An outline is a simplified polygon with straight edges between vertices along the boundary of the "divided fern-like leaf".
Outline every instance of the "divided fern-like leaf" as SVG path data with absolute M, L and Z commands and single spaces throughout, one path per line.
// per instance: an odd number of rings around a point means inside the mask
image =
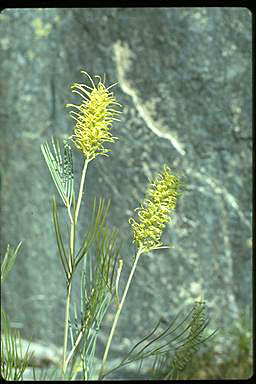
M 170 351 L 161 357 L 155 364 L 153 372 L 161 376 L 164 375 L 164 379 L 169 380 L 179 379 L 182 373 L 185 369 L 189 363 L 191 359 L 199 349 L 201 344 L 211 337 L 215 334 L 217 330 L 206 336 L 205 334 L 205 330 L 208 324 L 208 320 L 206 316 L 206 309 L 204 301 L 197 301 L 192 309 L 191 313 L 191 319 L 188 325 L 183 332 L 185 336 L 182 338 L 178 337 L 177 343 L 175 347 L 175 352 L 174 357 L 171 357 Z M 188 334 L 186 335 L 187 330 Z
M 198 349 L 200 344 L 207 340 L 209 337 L 213 336 L 214 332 L 210 335 L 206 337 L 202 335 L 208 323 L 208 321 L 205 316 L 205 304 L 202 302 L 197 302 L 193 308 L 183 320 L 177 324 L 176 324 L 179 314 L 170 323 L 165 330 L 156 335 L 154 334 L 158 331 L 160 324 L 160 320 L 153 330 L 136 344 L 121 361 L 116 367 L 106 372 L 105 376 L 132 362 L 140 361 L 142 363 L 147 358 L 154 357 L 152 371 L 154 375 L 162 376 L 166 379 L 176 379 L 180 371 L 184 369 L 192 356 Z M 169 361 L 174 350 L 175 351 L 175 355 L 170 365 Z M 168 372 L 163 374 L 163 372 L 169 365 Z M 187 325 L 187 322 L 191 316 L 191 319 Z M 180 332 L 177 334 L 177 329 Z
M 97 203 L 96 199 L 94 199 L 93 208 L 92 218 L 90 226 L 88 231 L 84 237 L 83 243 L 78 252 L 75 259 L 75 266 L 77 266 L 81 260 L 88 252 L 94 243 L 96 238 L 100 231 L 104 226 L 106 221 L 107 216 L 109 212 L 110 202 L 106 203 L 104 199 L 100 199 L 98 205 L 98 209 L 97 207 Z
M 74 316 L 75 320 L 70 330 L 73 348 L 78 336 L 82 334 L 79 350 L 80 350 L 80 357 L 77 357 L 78 348 L 73 360 L 74 370 L 83 371 L 84 380 L 91 378 L 94 372 L 94 358 L 99 330 L 106 312 L 114 296 L 114 285 L 116 274 L 116 266 L 120 251 L 120 246 L 118 242 L 118 233 L 116 229 L 110 230 L 106 224 L 107 215 L 109 211 L 109 202 L 107 203 L 101 198 L 98 203 L 94 200 L 92 221 L 89 229 L 85 237 L 82 245 L 75 259 L 76 266 L 83 259 L 83 267 L 81 279 L 80 302 L 80 325 L 76 306 Z M 78 361 L 80 359 L 80 363 L 77 365 L 74 360 Z
M 66 207 L 70 207 L 72 203 L 73 187 L 73 167 L 72 152 L 71 148 L 68 143 L 64 140 L 64 155 L 62 160 L 62 158 L 59 140 L 53 136 L 51 140 L 52 141 L 53 153 L 51 151 L 47 142 L 41 145 L 41 149 L 47 165 L 60 196 L 63 202 Z
M 29 351 L 27 349 L 25 353 L 22 353 L 21 342 L 20 334 L 16 331 L 12 331 L 8 317 L 1 305 L 1 373 L 1 377 L 7 380 L 22 380 L 24 371 L 27 367 L 32 354 L 27 352 Z M 16 248 L 11 248 L 8 244 L 6 253 L 3 261 L 1 265 L 1 284 L 5 281 L 14 264 L 16 257 L 22 242 L 20 242 Z
M 23 380 L 23 374 L 25 370 L 28 366 L 30 360 L 32 356 L 32 353 L 29 353 L 29 345 L 25 352 L 26 353 L 22 352 L 21 343 L 21 339 L 20 334 L 16 331 L 12 331 L 10 325 L 8 317 L 5 313 L 1 307 L 1 323 L 3 324 L 3 328 L 1 334 L 1 377 L 7 380 L 19 381 Z

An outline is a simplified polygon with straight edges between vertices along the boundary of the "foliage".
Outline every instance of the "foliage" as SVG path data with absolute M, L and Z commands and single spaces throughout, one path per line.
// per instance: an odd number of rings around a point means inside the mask
M 117 228 L 111 229 L 107 223 L 111 204 L 103 199 L 94 200 L 90 226 L 79 245 L 77 239 L 78 220 L 82 199 L 86 198 L 85 189 L 86 174 L 89 164 L 99 155 L 108 156 L 109 150 L 104 147 L 105 142 L 114 142 L 118 139 L 111 134 L 111 126 L 120 112 L 112 106 L 120 106 L 110 89 L 113 85 L 106 87 L 100 78 L 97 86 L 86 72 L 82 71 L 90 80 L 93 87 L 76 83 L 72 85 L 73 91 L 82 97 L 81 105 L 67 104 L 79 112 L 70 112 L 76 122 L 73 134 L 69 138 L 81 152 L 84 162 L 81 174 L 79 190 L 76 194 L 73 172 L 73 161 L 72 150 L 67 141 L 60 142 L 57 137 L 51 138 L 51 147 L 47 142 L 41 145 L 42 153 L 59 195 L 66 209 L 65 221 L 59 211 L 56 196 L 52 201 L 52 217 L 59 257 L 63 268 L 66 285 L 66 303 L 64 325 L 63 356 L 61 366 L 61 376 L 63 380 L 74 380 L 80 372 L 84 381 L 94 378 L 102 379 L 115 370 L 133 362 L 140 362 L 153 357 L 152 371 L 158 372 L 166 362 L 170 362 L 165 378 L 178 378 L 200 346 L 210 335 L 205 335 L 205 329 L 208 323 L 205 310 L 205 302 L 197 301 L 189 314 L 181 321 L 177 322 L 177 318 L 169 322 L 165 330 L 160 330 L 160 321 L 151 332 L 135 345 L 114 369 L 109 371 L 107 361 L 109 351 L 116 328 L 132 279 L 141 255 L 159 248 L 169 248 L 161 244 L 161 236 L 165 225 L 176 208 L 176 201 L 180 193 L 180 179 L 173 174 L 168 166 L 164 165 L 162 172 L 150 182 L 145 199 L 138 212 L 138 222 L 131 217 L 129 221 L 134 234 L 136 252 L 132 259 L 132 266 L 124 290 L 120 293 L 119 282 L 122 275 L 123 261 L 121 257 L 121 245 Z M 7 316 L 3 314 L 4 322 L 4 337 L 7 345 L 12 345 L 8 350 L 7 357 L 1 369 L 4 377 L 10 377 L 10 367 L 15 366 L 15 379 L 22 379 L 22 374 L 28 362 L 28 353 L 24 357 L 23 365 L 17 362 L 15 353 L 17 342 L 10 334 Z M 114 307 L 114 318 L 103 356 L 99 372 L 95 372 L 95 357 L 98 337 L 105 314 Z M 20 243 L 15 250 L 7 250 L 8 257 L 1 266 L 1 284 L 13 265 Z M 76 301 L 71 293 L 74 275 L 80 271 L 80 300 Z M 63 233 L 63 220 L 68 228 L 68 240 L 66 244 Z M 74 313 L 71 317 L 70 303 L 74 303 Z M 34 379 L 41 379 L 34 374 Z
M 8 317 L 1 305 L 1 376 L 7 380 L 13 380 L 17 381 L 23 379 L 23 374 L 25 370 L 29 365 L 29 361 L 32 355 L 29 351 L 29 346 L 25 353 L 22 352 L 21 343 L 21 339 L 20 335 L 18 331 L 12 331 Z M 11 248 L 8 244 L 7 250 L 1 265 L 1 284 L 5 281 L 15 262 L 17 254 L 21 245 L 21 241 L 16 248 Z
M 205 329 L 208 323 L 205 311 L 205 302 L 201 301 L 196 301 L 192 309 L 183 320 L 178 322 L 179 313 L 175 318 L 164 330 L 157 333 L 160 326 L 161 321 L 159 321 L 152 331 L 136 344 L 115 368 L 108 372 L 108 374 L 126 365 L 137 361 L 141 363 L 140 366 L 145 358 L 154 357 L 150 374 L 156 377 L 167 380 L 180 378 L 182 372 L 188 364 L 191 358 L 199 348 L 201 344 L 214 335 L 215 332 L 209 335 L 205 335 Z
M 206 345 L 200 353 L 200 358 L 196 360 L 194 356 L 192 360 L 192 364 L 186 368 L 185 379 L 224 379 L 247 379 L 251 377 L 253 372 L 252 361 L 252 324 L 250 324 L 250 318 L 252 317 L 243 313 L 238 320 L 230 324 L 227 330 L 222 330 L 218 333 L 218 337 L 224 338 L 228 337 L 231 341 L 232 348 L 224 345 L 222 351 L 216 351 L 213 344 Z

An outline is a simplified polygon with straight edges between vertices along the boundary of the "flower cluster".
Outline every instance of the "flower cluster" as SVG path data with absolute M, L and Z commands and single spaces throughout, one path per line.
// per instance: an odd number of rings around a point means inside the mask
M 73 135 L 69 137 L 80 151 L 81 150 L 84 155 L 88 160 L 93 160 L 98 154 L 105 155 L 111 151 L 103 146 L 104 142 L 114 142 L 119 138 L 112 136 L 110 131 L 113 120 L 119 121 L 115 116 L 121 112 L 111 108 L 114 105 L 121 106 L 116 100 L 112 92 L 108 90 L 116 84 L 114 84 L 106 88 L 98 75 L 99 81 L 96 86 L 90 76 L 85 71 L 80 71 L 89 77 L 93 87 L 92 88 L 84 84 L 74 83 L 71 87 L 75 93 L 77 93 L 82 97 L 82 101 L 80 105 L 68 104 L 65 106 L 76 108 L 78 112 L 73 111 L 69 112 L 71 116 L 76 122 Z
M 141 250 L 141 252 L 147 252 L 159 248 L 163 245 L 160 240 L 161 235 L 165 227 L 166 223 L 170 221 L 170 214 L 176 209 L 176 201 L 179 191 L 180 185 L 180 181 L 178 177 L 173 175 L 168 167 L 165 165 L 163 172 L 154 179 L 150 184 L 147 193 L 147 197 L 140 208 L 137 207 L 139 220 L 137 223 L 133 218 L 128 219 L 132 227 L 134 235 L 134 241 Z

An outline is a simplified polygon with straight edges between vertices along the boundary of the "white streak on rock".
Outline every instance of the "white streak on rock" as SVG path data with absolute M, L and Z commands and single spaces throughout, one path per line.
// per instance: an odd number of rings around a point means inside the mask
M 145 122 L 148 128 L 159 137 L 169 140 L 174 148 L 182 155 L 185 155 L 185 152 L 182 146 L 174 136 L 170 132 L 166 132 L 169 128 L 165 128 L 161 120 L 152 118 L 152 114 L 156 115 L 153 107 L 152 109 L 152 105 L 156 101 L 154 100 L 150 103 L 145 103 L 139 96 L 138 92 L 131 84 L 127 79 L 126 73 L 131 70 L 132 64 L 132 60 L 135 59 L 135 55 L 133 53 L 129 48 L 127 43 L 122 44 L 119 40 L 113 46 L 117 67 L 117 71 L 119 83 L 123 91 L 131 97 L 133 101 L 134 105 L 138 112 L 140 116 Z M 149 104 L 151 104 L 151 108 L 149 108 Z

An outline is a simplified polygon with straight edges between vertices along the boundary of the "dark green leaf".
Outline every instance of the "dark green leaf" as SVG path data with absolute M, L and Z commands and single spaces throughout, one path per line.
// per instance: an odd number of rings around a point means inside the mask
M 75 261 L 75 267 L 78 267 L 77 266 L 84 256 L 88 253 L 89 249 L 93 246 L 97 235 L 101 229 L 103 227 L 104 227 L 109 210 L 110 202 L 106 204 L 103 198 L 99 200 L 98 209 L 97 208 L 96 198 L 93 204 L 93 208 L 92 219 L 90 227 L 86 235 L 85 236 L 83 243 L 79 251 L 76 256 Z
M 1 307 L 1 321 L 2 325 L 1 340 L 1 377 L 6 380 L 10 380 L 17 381 L 23 380 L 23 373 L 28 366 L 33 353 L 28 353 L 29 345 L 25 352 L 22 351 L 20 334 L 16 331 L 12 331 L 10 325 L 8 317 L 5 313 Z
M 195 305 L 187 316 L 175 326 L 179 313 L 166 329 L 155 336 L 152 335 L 159 329 L 160 321 L 152 331 L 135 345 L 116 367 L 106 373 L 104 377 L 110 373 L 115 371 L 121 367 L 136 361 L 140 361 L 153 356 L 155 357 L 153 368 L 154 373 L 159 372 L 167 358 L 169 358 L 171 351 L 176 350 L 173 362 L 170 369 L 172 378 L 177 374 L 176 369 L 183 369 L 192 356 L 198 349 L 200 344 L 213 335 L 203 337 L 203 333 L 209 321 L 205 318 L 204 305 L 200 302 L 195 304 Z M 185 327 L 184 326 L 185 324 L 189 317 L 193 317 Z M 176 336 L 175 332 L 181 328 L 181 330 Z M 188 332 L 187 336 L 183 337 L 186 333 Z M 144 346 L 141 345 L 145 342 Z M 151 337 L 152 339 L 148 341 Z
M 58 210 L 55 197 L 54 196 L 52 203 L 52 213 L 54 226 L 56 237 L 57 244 L 59 252 L 59 254 L 64 270 L 67 278 L 68 280 L 70 276 L 72 272 L 70 268 L 67 257 L 63 242 L 61 231 L 58 218 Z

